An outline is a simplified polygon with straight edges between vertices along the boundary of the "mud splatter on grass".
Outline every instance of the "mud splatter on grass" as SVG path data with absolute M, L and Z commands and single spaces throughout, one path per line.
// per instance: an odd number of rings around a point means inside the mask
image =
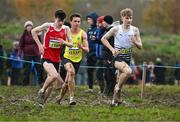
M 26 120 L 33 121 L 31 120 L 42 121 L 44 120 L 49 121 L 55 121 L 59 120 L 68 121 L 96 121 L 127 120 L 132 121 L 138 120 L 142 121 L 146 120 L 148 121 L 159 120 L 180 121 L 180 87 L 174 86 L 150 86 L 145 88 L 145 92 L 142 100 L 140 97 L 140 86 L 124 86 L 123 91 L 122 98 L 123 102 L 120 106 L 112 108 L 109 104 L 112 98 L 108 97 L 98 94 L 99 89 L 95 86 L 95 91 L 92 93 L 86 93 L 85 91 L 88 87 L 81 86 L 76 87 L 76 92 L 75 96 L 77 102 L 77 106 L 69 106 L 68 104 L 69 100 L 68 93 L 64 98 L 61 105 L 55 104 L 55 98 L 58 94 L 58 91 L 54 90 L 52 94 L 49 98 L 43 109 L 37 106 L 36 103 L 37 92 L 40 87 L 27 87 L 15 86 L 9 87 L 1 86 L 0 91 L 0 121 L 12 120 L 17 121 L 17 120 L 22 121 Z

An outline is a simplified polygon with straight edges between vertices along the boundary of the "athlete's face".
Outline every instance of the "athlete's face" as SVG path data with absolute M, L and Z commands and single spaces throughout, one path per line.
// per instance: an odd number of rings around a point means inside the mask
M 81 23 L 81 18 L 79 17 L 73 17 L 71 23 L 71 27 L 74 28 L 79 28 Z
M 123 24 L 129 26 L 132 24 L 132 19 L 133 21 L 132 16 L 123 16 L 125 17 L 121 17 Z
M 62 20 L 58 18 L 55 19 L 55 24 L 57 27 L 61 27 L 64 23 L 64 20 Z

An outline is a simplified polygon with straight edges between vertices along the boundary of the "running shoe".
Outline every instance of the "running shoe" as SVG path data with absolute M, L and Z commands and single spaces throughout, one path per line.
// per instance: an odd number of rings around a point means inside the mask
M 39 91 L 38 94 L 37 102 L 41 105 L 44 105 L 44 102 L 45 92 Z
M 119 106 L 122 102 L 111 102 L 110 106 L 113 107 Z
M 57 96 L 56 99 L 55 103 L 60 104 L 61 104 L 61 101 L 59 96 Z
M 89 89 L 84 92 L 88 93 L 93 93 L 95 91 L 93 89 Z
M 69 105 L 76 105 L 76 101 L 73 99 L 71 99 L 69 103 Z

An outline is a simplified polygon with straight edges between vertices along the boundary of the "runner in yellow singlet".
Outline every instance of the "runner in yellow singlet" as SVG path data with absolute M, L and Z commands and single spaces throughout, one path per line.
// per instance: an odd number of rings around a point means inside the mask
M 67 72 L 65 80 L 65 83 L 64 83 L 59 96 L 58 95 L 57 100 L 56 102 L 60 104 L 61 101 L 67 90 L 69 90 L 70 99 L 69 104 L 71 105 L 75 105 L 76 103 L 75 99 L 74 101 L 75 82 L 75 75 L 78 71 L 82 59 L 83 53 L 83 51 L 88 52 L 89 52 L 89 48 L 87 39 L 87 35 L 85 31 L 80 28 L 81 20 L 81 15 L 77 13 L 70 15 L 70 17 L 71 31 L 73 43 L 73 47 L 68 47 L 66 46 L 64 55 L 64 59 L 62 60 L 62 64 Z

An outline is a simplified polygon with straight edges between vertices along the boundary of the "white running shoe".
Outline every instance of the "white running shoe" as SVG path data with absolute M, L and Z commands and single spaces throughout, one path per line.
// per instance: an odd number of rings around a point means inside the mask
M 76 105 L 76 101 L 72 99 L 71 99 L 69 103 L 69 105 Z

